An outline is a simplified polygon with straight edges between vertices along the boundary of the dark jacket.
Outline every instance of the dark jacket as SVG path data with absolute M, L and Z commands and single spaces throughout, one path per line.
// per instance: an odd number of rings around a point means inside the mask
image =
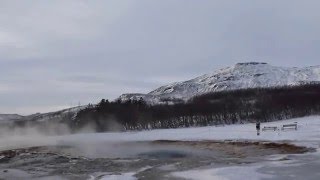
M 256 129 L 259 130 L 260 130 L 260 123 L 256 123 Z

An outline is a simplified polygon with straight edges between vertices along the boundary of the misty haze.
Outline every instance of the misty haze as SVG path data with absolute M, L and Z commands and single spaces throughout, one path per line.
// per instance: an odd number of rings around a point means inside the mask
M 95 0 L 48 0 L 36 1 L 0 0 L 0 180 L 185 180 L 240 180 L 245 179 L 260 180 L 264 179 L 287 180 L 297 179 L 316 180 L 320 178 L 320 77 L 320 23 L 319 1 L 277 0 L 262 1 L 248 0 L 234 1 L 212 0 L 107 0 L 103 1 Z

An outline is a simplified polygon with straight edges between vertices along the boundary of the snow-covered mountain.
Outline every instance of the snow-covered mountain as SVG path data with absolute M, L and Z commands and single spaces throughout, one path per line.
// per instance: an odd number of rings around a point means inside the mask
M 69 109 L 64 109 L 59 111 L 46 113 L 40 113 L 34 114 L 27 116 L 24 117 L 23 120 L 34 121 L 38 122 L 53 121 L 60 121 L 66 119 L 74 119 L 78 112 L 87 107 L 88 106 L 76 106 L 78 107 L 67 108 Z
M 18 120 L 23 118 L 24 117 L 17 114 L 0 114 L 0 123 L 2 123 L 14 120 Z
M 173 103 L 185 101 L 195 96 L 211 92 L 261 87 L 273 87 L 291 85 L 299 85 L 312 82 L 316 83 L 320 83 L 320 66 L 314 66 L 301 68 L 293 67 L 278 67 L 270 65 L 266 63 L 252 62 L 246 63 L 239 63 L 233 66 L 221 69 L 184 82 L 178 82 L 163 86 L 156 89 L 147 94 L 141 94 L 137 93 L 133 94 L 122 94 L 117 100 L 124 102 L 130 100 L 140 100 L 141 98 L 149 104 Z M 40 113 L 27 116 L 22 116 L 14 114 L 0 114 L 0 122 L 29 121 L 35 122 L 56 121 L 62 121 L 65 119 L 73 119 L 79 111 L 87 107 L 88 106 L 79 106 L 81 107 L 76 107 L 54 112 L 40 114 Z
M 24 116 L 23 116 L 16 114 L 0 114 L 0 123 L 5 124 L 10 124 L 18 122 L 59 122 L 67 120 L 72 120 L 76 117 L 77 113 L 83 109 L 84 109 L 88 106 L 77 106 L 79 107 L 74 107 L 54 112 L 44 113 L 38 113 L 30 115 Z
M 121 101 L 144 99 L 149 104 L 169 103 L 173 103 L 176 101 L 185 101 L 197 95 L 213 92 L 228 90 L 244 89 L 262 87 L 271 87 L 297 85 L 314 82 L 316 83 L 320 82 L 320 66 L 314 66 L 301 68 L 293 67 L 278 67 L 270 65 L 266 63 L 256 62 L 250 62 L 246 63 L 239 63 L 233 66 L 221 69 L 211 73 L 183 82 L 178 82 L 163 86 L 147 94 L 123 94 L 117 99 Z

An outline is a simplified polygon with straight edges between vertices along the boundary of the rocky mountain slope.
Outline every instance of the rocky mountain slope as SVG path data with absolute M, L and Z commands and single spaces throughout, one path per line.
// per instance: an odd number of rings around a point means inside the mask
M 293 85 L 299 85 L 309 83 L 320 83 L 320 66 L 314 66 L 301 68 L 293 67 L 278 67 L 270 65 L 266 63 L 254 62 L 249 62 L 247 63 L 239 63 L 233 66 L 221 69 L 209 74 L 204 75 L 184 82 L 178 82 L 163 86 L 154 90 L 147 94 L 124 94 L 119 97 L 118 100 L 123 101 L 144 99 L 143 100 L 150 104 L 172 103 L 181 101 L 185 101 L 195 96 L 211 92 L 230 90 L 264 87 L 290 86 Z

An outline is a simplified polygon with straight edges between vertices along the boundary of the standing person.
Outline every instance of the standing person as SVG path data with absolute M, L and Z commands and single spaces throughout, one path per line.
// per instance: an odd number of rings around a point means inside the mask
M 257 122 L 256 124 L 257 136 L 261 135 L 260 134 L 260 122 Z

